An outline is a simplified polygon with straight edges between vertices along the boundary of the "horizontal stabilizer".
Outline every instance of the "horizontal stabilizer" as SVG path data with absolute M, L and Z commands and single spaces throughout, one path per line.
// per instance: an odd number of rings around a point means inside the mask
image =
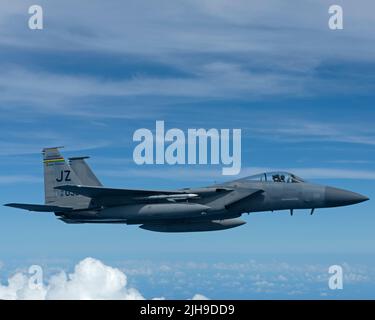
M 70 211 L 73 209 L 69 207 L 54 206 L 50 205 L 25 204 L 19 203 L 7 203 L 9 204 L 5 204 L 5 206 L 22 209 L 31 211 L 40 212 L 65 212 Z

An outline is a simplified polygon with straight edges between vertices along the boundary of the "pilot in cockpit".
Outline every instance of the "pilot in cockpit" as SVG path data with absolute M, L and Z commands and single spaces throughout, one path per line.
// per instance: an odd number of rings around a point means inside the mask
M 272 175 L 272 178 L 273 182 L 280 182 L 284 183 L 286 182 L 285 179 L 285 175 L 283 174 L 276 174 Z

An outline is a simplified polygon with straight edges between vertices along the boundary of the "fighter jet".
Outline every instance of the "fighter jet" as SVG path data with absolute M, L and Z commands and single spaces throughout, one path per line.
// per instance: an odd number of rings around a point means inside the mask
M 106 223 L 135 224 L 146 230 L 161 232 L 189 232 L 223 230 L 240 226 L 247 223 L 239 218 L 242 214 L 267 211 L 284 210 L 289 210 L 292 216 L 295 209 L 310 209 L 312 215 L 316 209 L 350 205 L 355 204 L 368 200 L 366 196 L 349 191 L 328 186 L 312 184 L 291 173 L 285 172 L 268 172 L 223 183 L 199 188 L 189 188 L 174 190 L 147 190 L 108 188 L 103 186 L 85 161 L 86 157 L 80 157 L 70 158 L 68 163 L 59 152 L 59 147 L 43 149 L 45 197 L 45 204 L 32 204 L 10 203 L 5 206 L 40 212 L 52 212 L 62 221 L 70 224 L 91 223 Z

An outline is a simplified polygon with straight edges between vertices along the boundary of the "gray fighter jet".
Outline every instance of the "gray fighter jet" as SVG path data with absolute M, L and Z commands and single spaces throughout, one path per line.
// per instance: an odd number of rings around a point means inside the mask
M 86 157 L 70 158 L 68 162 L 62 157 L 57 147 L 43 149 L 44 163 L 45 205 L 14 203 L 5 204 L 6 206 L 39 212 L 53 212 L 61 220 L 67 223 L 108 223 L 139 224 L 142 229 L 161 232 L 188 232 L 222 230 L 236 227 L 247 223 L 239 218 L 244 213 L 281 210 L 289 210 L 292 216 L 294 209 L 310 209 L 312 215 L 315 209 L 322 208 L 344 206 L 358 203 L 368 200 L 367 196 L 345 190 L 309 183 L 293 174 L 286 172 L 274 172 L 264 173 L 220 184 L 199 188 L 190 188 L 166 191 L 162 190 L 144 190 L 109 188 L 103 186 L 86 163 Z

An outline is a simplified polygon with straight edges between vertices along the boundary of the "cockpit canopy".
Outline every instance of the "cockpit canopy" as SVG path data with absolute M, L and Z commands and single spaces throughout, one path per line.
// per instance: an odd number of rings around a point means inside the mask
M 285 172 L 266 172 L 268 173 L 264 173 L 251 176 L 244 178 L 244 180 L 262 182 L 267 182 L 286 183 L 300 183 L 305 181 L 301 178 L 291 173 Z

